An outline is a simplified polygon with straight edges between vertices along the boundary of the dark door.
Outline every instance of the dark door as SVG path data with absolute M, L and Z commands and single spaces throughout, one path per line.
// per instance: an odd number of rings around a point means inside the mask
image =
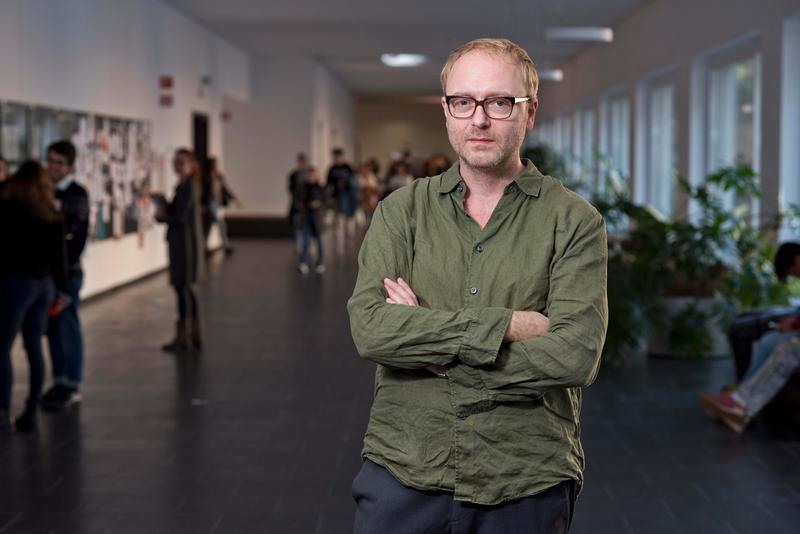
M 208 116 L 200 113 L 193 113 L 193 148 L 203 171 L 205 173 L 207 167 L 209 126 L 208 121 Z

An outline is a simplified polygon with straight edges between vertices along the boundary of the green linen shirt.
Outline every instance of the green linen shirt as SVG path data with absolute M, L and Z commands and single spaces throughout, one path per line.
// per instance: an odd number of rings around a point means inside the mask
M 415 489 L 452 491 L 456 500 L 491 505 L 536 494 L 570 478 L 582 486 L 584 459 L 580 438 L 581 389 L 595 380 L 607 326 L 607 242 L 603 219 L 591 205 L 551 177 L 544 176 L 525 159 L 525 170 L 506 190 L 483 230 L 464 210 L 466 188 L 456 164 L 442 175 L 420 179 L 388 196 L 377 208 L 359 254 L 359 272 L 354 292 L 348 303 L 353 340 L 361 356 L 378 364 L 373 402 L 362 455 L 389 470 L 402 484 Z M 550 318 L 550 331 L 531 340 L 504 343 L 503 339 L 513 310 L 539 311 Z M 383 278 L 405 279 L 419 298 L 419 307 L 387 304 Z M 438 377 L 425 368 L 432 365 L 449 367 L 447 378 Z

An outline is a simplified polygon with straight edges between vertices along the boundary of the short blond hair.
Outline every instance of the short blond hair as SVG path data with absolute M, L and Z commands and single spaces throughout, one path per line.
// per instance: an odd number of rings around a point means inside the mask
M 506 55 L 517 62 L 523 70 L 525 83 L 528 88 L 528 96 L 536 99 L 538 91 L 538 76 L 534 62 L 526 51 L 515 43 L 507 39 L 493 38 L 479 38 L 471 41 L 459 47 L 450 54 L 441 72 L 440 77 L 443 93 L 446 93 L 446 83 L 451 70 L 458 59 L 470 52 L 480 51 L 502 55 Z

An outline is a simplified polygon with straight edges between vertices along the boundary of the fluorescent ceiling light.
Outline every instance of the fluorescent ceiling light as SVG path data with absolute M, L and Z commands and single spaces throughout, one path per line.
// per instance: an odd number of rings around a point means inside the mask
M 613 42 L 613 29 L 605 27 L 556 27 L 547 29 L 545 35 L 548 40 L 588 41 L 595 42 Z
M 537 71 L 538 75 L 540 81 L 552 81 L 559 82 L 563 80 L 563 73 L 562 69 L 542 69 Z
M 381 54 L 381 61 L 386 65 L 390 67 L 415 67 L 427 62 L 427 56 L 419 54 L 398 53 L 400 54 Z

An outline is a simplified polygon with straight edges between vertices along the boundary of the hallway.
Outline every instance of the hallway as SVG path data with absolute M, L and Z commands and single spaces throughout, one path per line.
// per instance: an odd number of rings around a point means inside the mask
M 352 525 L 351 481 L 359 466 L 359 452 L 372 394 L 373 366 L 357 357 L 350 337 L 345 304 L 355 277 L 354 251 L 330 258 L 325 275 L 302 277 L 296 273 L 290 241 L 240 241 L 232 257 L 210 259 L 208 276 L 200 288 L 207 343 L 203 355 L 174 357 L 158 350 L 171 335 L 174 300 L 163 273 L 85 305 L 82 315 L 88 351 L 83 405 L 69 415 L 42 415 L 38 436 L 14 435 L 0 441 L 0 533 L 34 534 L 155 533 L 347 533 Z M 586 391 L 583 414 L 584 444 L 587 455 L 586 486 L 578 501 L 573 533 L 788 533 L 800 520 L 800 437 L 777 436 L 757 427 L 740 439 L 704 418 L 696 399 L 701 389 L 720 386 L 730 371 L 730 361 L 687 362 L 652 360 L 625 370 L 602 369 L 597 383 Z M 23 400 L 26 367 L 18 347 L 15 353 L 15 406 Z

